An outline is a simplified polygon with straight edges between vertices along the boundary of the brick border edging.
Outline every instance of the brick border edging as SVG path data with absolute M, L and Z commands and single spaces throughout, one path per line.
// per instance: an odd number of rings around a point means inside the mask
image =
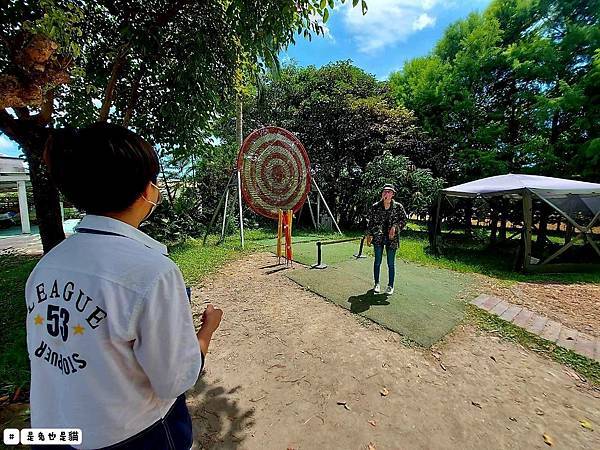
M 564 326 L 560 323 L 520 306 L 512 304 L 500 298 L 484 294 L 483 293 L 469 303 L 475 306 L 544 339 L 554 343 L 561 347 L 593 360 L 600 362 L 600 337 L 596 338 Z

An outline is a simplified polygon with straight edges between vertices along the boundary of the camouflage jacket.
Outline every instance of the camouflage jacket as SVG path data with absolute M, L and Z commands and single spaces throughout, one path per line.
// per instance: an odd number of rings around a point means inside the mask
M 367 233 L 373 237 L 372 242 L 373 245 L 382 245 L 389 244 L 390 248 L 397 249 L 399 245 L 399 232 L 405 227 L 407 216 L 404 207 L 400 203 L 393 200 L 391 206 L 386 210 L 383 205 L 383 199 L 378 202 L 373 204 L 369 212 L 368 225 Z M 396 226 L 396 233 L 393 239 L 389 240 L 389 230 L 392 226 Z

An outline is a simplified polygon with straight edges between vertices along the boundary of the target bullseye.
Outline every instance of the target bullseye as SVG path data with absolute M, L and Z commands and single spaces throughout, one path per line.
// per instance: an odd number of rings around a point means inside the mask
M 290 210 L 297 212 L 306 200 L 311 187 L 310 166 L 308 156 L 302 144 L 293 134 L 286 130 L 278 127 L 265 127 L 251 133 L 244 141 L 240 150 L 237 163 L 241 178 L 241 185 L 242 195 L 245 201 L 253 211 L 266 217 L 278 219 L 278 210 Z

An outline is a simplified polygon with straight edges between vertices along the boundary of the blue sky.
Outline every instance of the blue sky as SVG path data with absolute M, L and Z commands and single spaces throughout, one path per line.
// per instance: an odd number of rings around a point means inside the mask
M 318 67 L 333 61 L 350 59 L 358 66 L 382 80 L 387 78 L 391 72 L 401 69 L 405 60 L 428 54 L 442 36 L 445 29 L 450 24 L 474 11 L 481 11 L 489 5 L 490 0 L 367 0 L 368 12 L 364 17 L 359 6 L 352 8 L 352 0 L 347 0 L 345 4 L 336 6 L 326 25 L 326 36 L 315 38 L 310 42 L 303 38 L 298 39 L 297 44 L 280 55 L 283 62 L 293 60 L 302 66 L 313 65 Z
M 350 59 L 358 66 L 382 80 L 387 78 L 391 72 L 400 70 L 406 60 L 429 53 L 443 34 L 446 27 L 458 19 L 466 17 L 471 11 L 480 11 L 486 8 L 492 0 L 366 0 L 369 8 L 367 15 L 363 16 L 360 7 L 351 8 L 352 0 L 346 0 L 346 4 L 336 6 L 325 26 L 327 36 L 314 38 L 311 42 L 301 37 L 297 39 L 296 45 L 281 53 L 280 58 L 283 63 L 293 60 L 302 66 L 313 65 L 318 67 L 333 61 Z M 21 153 L 17 146 L 5 136 L 0 133 L 0 153 L 16 157 Z

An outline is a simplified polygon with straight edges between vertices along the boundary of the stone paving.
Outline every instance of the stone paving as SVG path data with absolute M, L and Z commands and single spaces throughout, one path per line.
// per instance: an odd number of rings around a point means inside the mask
M 6 237 L 0 238 L 0 254 L 7 252 L 8 253 L 14 253 L 32 255 L 42 255 L 43 249 L 40 236 L 36 234 L 32 234 L 28 235 L 22 235 L 11 237 Z
M 595 338 L 578 331 L 569 328 L 544 316 L 527 309 L 527 308 L 512 304 L 500 298 L 483 294 L 470 302 L 474 305 L 505 320 L 557 345 L 586 357 L 600 362 L 600 338 Z

